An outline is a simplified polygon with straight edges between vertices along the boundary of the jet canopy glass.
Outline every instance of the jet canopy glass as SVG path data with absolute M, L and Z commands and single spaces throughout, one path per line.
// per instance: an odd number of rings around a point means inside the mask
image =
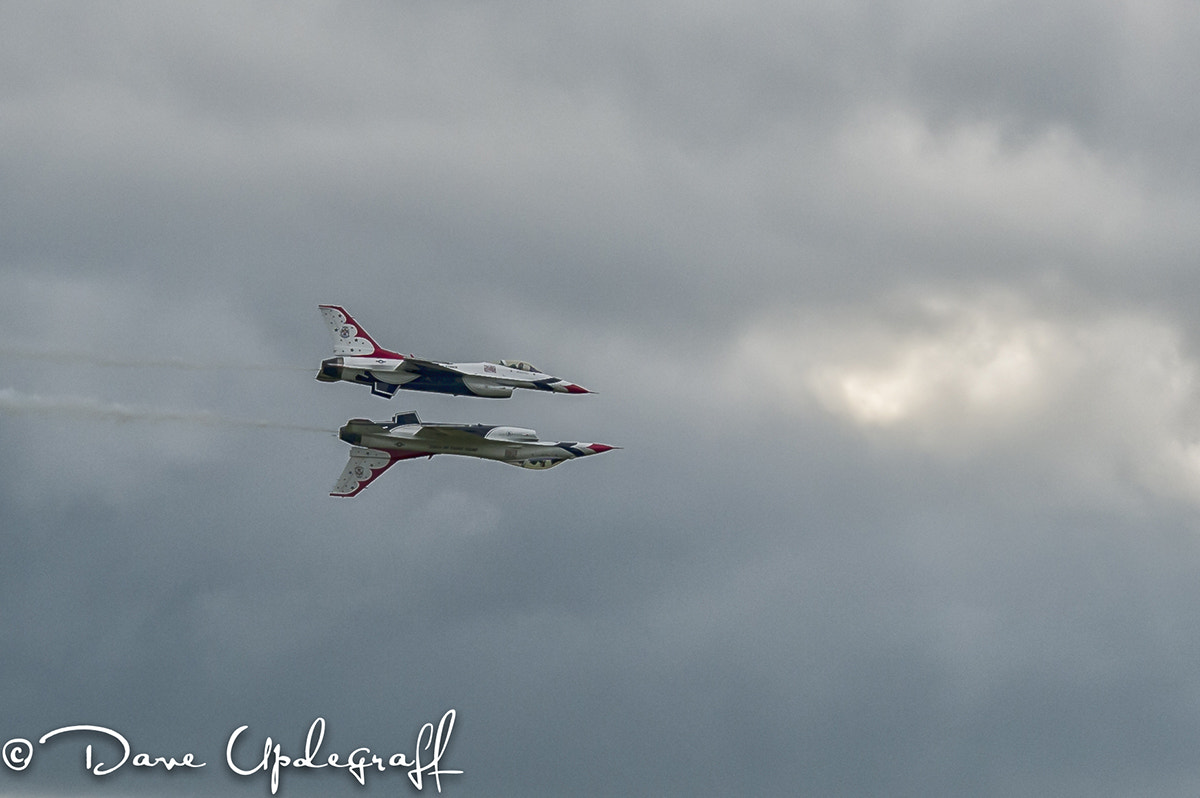
M 519 360 L 499 360 L 499 365 L 527 372 L 541 373 L 539 369 L 536 368 L 527 362 Z

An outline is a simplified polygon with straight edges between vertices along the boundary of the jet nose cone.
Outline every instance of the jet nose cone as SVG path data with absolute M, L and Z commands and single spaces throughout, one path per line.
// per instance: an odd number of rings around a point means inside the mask
M 594 453 L 601 453 L 621 448 L 619 447 L 598 443 L 593 443 L 588 445 L 588 448 Z
M 583 387 L 576 384 L 568 384 L 566 387 L 566 392 L 574 394 L 587 394 L 592 392 Z

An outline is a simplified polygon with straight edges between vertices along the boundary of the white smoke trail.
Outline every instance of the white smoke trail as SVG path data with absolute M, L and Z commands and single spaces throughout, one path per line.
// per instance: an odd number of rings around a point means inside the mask
M 269 371 L 315 371 L 317 366 L 277 365 L 242 362 L 221 363 L 192 361 L 181 358 L 126 358 L 58 350 L 43 351 L 18 348 L 0 345 L 0 357 L 21 360 L 35 360 L 53 364 L 110 368 L 162 368 L 186 371 L 242 370 Z
M 331 429 L 276 421 L 231 418 L 203 410 L 193 411 L 133 407 L 116 403 L 107 403 L 94 398 L 67 396 L 47 396 L 23 393 L 10 388 L 2 388 L 0 392 L 0 414 L 33 414 L 109 420 L 118 422 L 139 421 L 187 423 L 211 426 L 224 426 L 290 430 L 331 433 Z

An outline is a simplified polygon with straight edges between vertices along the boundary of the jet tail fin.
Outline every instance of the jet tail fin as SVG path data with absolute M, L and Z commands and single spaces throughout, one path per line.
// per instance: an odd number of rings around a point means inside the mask
M 371 482 L 389 468 L 395 461 L 385 452 L 358 447 L 351 450 L 348 462 L 330 494 L 331 496 L 352 497 L 358 494 Z
M 344 308 L 334 305 L 320 305 L 319 308 L 331 334 L 334 344 L 334 354 L 341 356 L 362 356 L 367 357 L 404 358 L 400 354 L 380 347 L 374 340 Z
M 395 463 L 401 460 L 434 456 L 417 452 L 385 451 L 356 446 L 351 449 L 349 459 L 330 495 L 340 497 L 354 497 Z

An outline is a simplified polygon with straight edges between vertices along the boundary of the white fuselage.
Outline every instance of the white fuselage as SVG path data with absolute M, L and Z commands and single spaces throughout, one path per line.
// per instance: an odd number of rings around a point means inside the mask
M 498 363 L 445 363 L 373 356 L 344 355 L 324 360 L 317 379 L 331 382 L 340 380 L 371 385 L 374 392 L 390 395 L 398 388 L 432 392 L 495 398 L 508 398 L 516 388 L 565 393 L 587 393 L 586 389 L 535 370 L 514 368 Z
M 557 460 L 569 459 L 573 457 L 556 443 L 538 441 L 534 431 L 515 427 L 493 427 L 483 434 L 467 434 L 454 427 L 450 428 L 451 433 L 444 436 L 428 435 L 429 430 L 436 432 L 439 428 L 429 425 L 404 425 L 388 428 L 372 423 L 368 425 L 350 422 L 345 429 L 350 431 L 351 439 L 344 433 L 342 439 L 364 448 L 426 454 L 455 454 L 507 462 L 550 459 Z
M 441 454 L 466 456 L 492 460 L 527 469 L 547 469 L 565 461 L 609 451 L 616 447 L 598 443 L 560 442 L 539 441 L 533 430 L 518 427 L 444 423 L 421 423 L 416 413 L 411 411 L 396 415 L 391 422 L 375 422 L 365 419 L 351 419 L 339 431 L 339 438 L 352 446 L 349 460 L 330 495 L 348 497 L 355 496 L 394 463 L 398 461 Z
M 323 361 L 317 375 L 318 381 L 329 382 L 345 381 L 368 385 L 374 395 L 391 397 L 400 389 L 465 396 L 508 398 L 516 388 L 573 394 L 590 393 L 584 387 L 541 372 L 526 361 L 504 360 L 497 362 L 454 363 L 420 358 L 380 347 L 341 306 L 321 304 L 320 309 L 333 340 L 334 356 Z

